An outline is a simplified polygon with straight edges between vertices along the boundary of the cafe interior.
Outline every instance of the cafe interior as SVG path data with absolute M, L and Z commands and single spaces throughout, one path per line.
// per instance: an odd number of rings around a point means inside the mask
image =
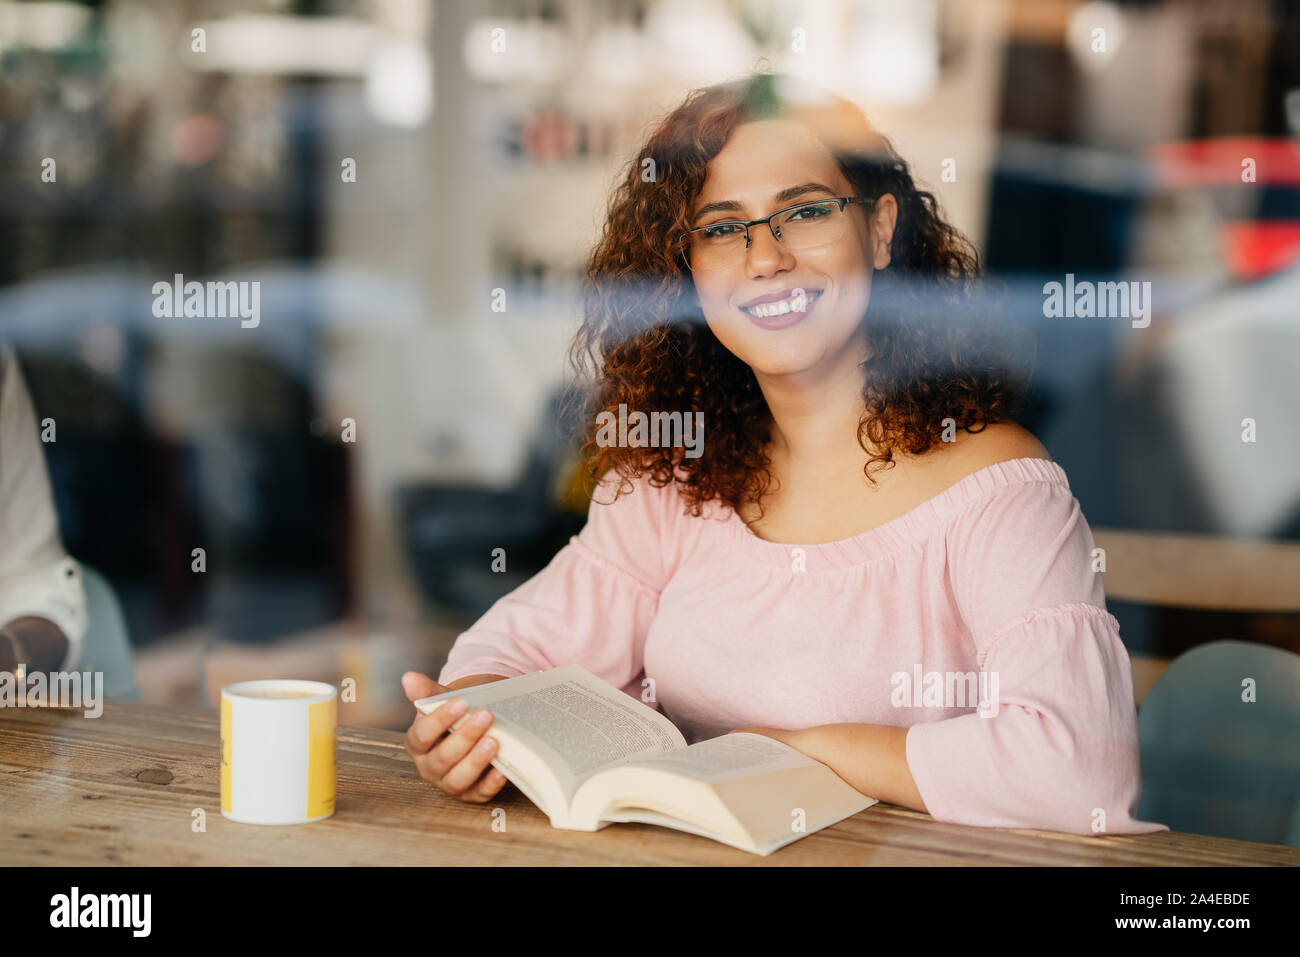
M 64 548 L 84 567 L 92 644 L 120 649 L 104 672 L 108 697 L 213 707 L 225 685 L 256 677 L 355 682 L 339 724 L 403 730 L 412 718 L 399 678 L 408 669 L 437 674 L 453 641 L 501 597 L 543 568 L 587 520 L 576 449 L 564 420 L 565 352 L 581 318 L 580 281 L 613 181 L 652 123 L 691 90 L 764 65 L 801 75 L 853 101 L 892 139 L 1006 289 L 1005 311 L 1037 344 L 1029 404 L 1020 420 L 1060 463 L 1106 557 L 1105 592 L 1131 659 L 1145 780 L 1138 816 L 1190 832 L 1300 847 L 1300 170 L 1300 10 L 1290 3 L 1195 0 L 618 0 L 490 0 L 469 4 L 395 0 L 0 0 L 0 339 L 15 349 L 38 419 L 57 422 L 57 440 L 43 444 Z M 260 323 L 157 315 L 153 285 L 178 279 L 260 284 Z M 1047 315 L 1044 284 L 1072 280 L 1148 284 L 1150 324 Z M 1218 673 L 1290 675 L 1291 694 L 1239 714 L 1207 691 Z M 493 55 L 491 37 L 503 28 L 512 54 Z M 41 176 L 44 158 L 58 157 L 56 180 Z

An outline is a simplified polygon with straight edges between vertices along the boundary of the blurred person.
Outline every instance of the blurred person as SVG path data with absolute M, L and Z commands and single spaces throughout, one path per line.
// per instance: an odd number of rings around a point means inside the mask
M 576 662 L 634 697 L 652 677 L 657 704 L 692 743 L 736 729 L 768 734 L 821 761 L 866 795 L 954 823 L 1116 834 L 1167 829 L 1133 818 L 1141 780 L 1130 662 L 1091 562 L 1094 541 L 1063 470 L 1011 414 L 1023 402 L 1023 383 L 995 337 L 979 327 L 978 254 L 914 180 L 907 164 L 852 104 L 837 97 L 783 99 L 782 78 L 760 75 L 694 92 L 659 125 L 625 171 L 588 264 L 585 315 L 571 354 L 577 367 L 597 366 L 586 400 L 584 455 L 595 490 L 585 526 L 541 573 L 501 599 L 457 640 L 437 681 L 410 671 L 402 679 L 410 700 Z M 503 787 L 486 709 L 452 733 L 464 700 L 413 720 L 405 744 L 423 778 L 467 802 L 487 802 Z M 618 411 L 703 414 L 702 451 L 612 442 L 599 429 Z M 944 685 L 977 673 L 994 691 L 980 706 L 931 694 L 931 673 Z
M 52 493 L 32 403 L 12 347 L 0 342 L 0 672 L 18 673 L 72 671 L 80 660 L 88 622 L 79 564 L 67 555 L 60 539 Z

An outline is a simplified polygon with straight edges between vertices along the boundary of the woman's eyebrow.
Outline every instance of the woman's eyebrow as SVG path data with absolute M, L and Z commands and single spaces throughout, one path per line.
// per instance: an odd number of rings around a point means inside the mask
M 834 191 L 823 183 L 809 182 L 784 189 L 774 195 L 774 201 L 779 204 L 784 204 L 801 196 L 813 192 L 821 192 L 831 196 L 835 195 Z M 732 200 L 710 202 L 695 212 L 695 219 L 711 212 L 738 212 L 742 210 L 742 205 Z

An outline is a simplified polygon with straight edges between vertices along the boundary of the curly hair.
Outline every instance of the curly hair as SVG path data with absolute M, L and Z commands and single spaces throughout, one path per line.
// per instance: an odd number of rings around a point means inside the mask
M 859 196 L 894 195 L 899 210 L 891 247 L 891 265 L 876 274 L 861 333 L 870 337 L 858 441 L 869 457 L 863 472 L 874 485 L 872 471 L 893 466 L 895 451 L 923 454 L 953 428 L 974 432 L 1010 416 L 1024 401 L 1024 385 L 1009 359 L 1014 351 L 980 311 L 979 256 L 971 242 L 943 219 L 935 195 L 917 187 L 907 164 L 852 104 L 837 97 L 789 102 L 782 94 L 794 80 L 779 74 L 763 73 L 694 91 L 660 122 L 624 169 L 611 198 L 602 232 L 588 259 L 583 287 L 584 318 L 569 353 L 577 377 L 566 402 L 579 429 L 587 493 L 612 470 L 620 477 L 618 495 L 644 472 L 656 488 L 675 482 L 691 513 L 698 516 L 704 503 L 717 499 L 738 512 L 746 502 L 759 507 L 772 481 L 767 452 L 773 418 L 752 369 L 717 340 L 694 299 L 691 275 L 685 259 L 691 212 L 705 181 L 708 164 L 739 124 L 785 115 L 807 124 L 830 151 Z M 597 443 L 597 416 L 624 408 L 703 412 L 710 436 L 704 454 L 690 459 L 678 448 L 611 447 Z

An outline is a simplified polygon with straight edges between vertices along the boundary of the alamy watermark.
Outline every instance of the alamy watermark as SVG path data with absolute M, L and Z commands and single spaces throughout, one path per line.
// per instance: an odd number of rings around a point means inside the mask
M 1076 281 L 1073 273 L 1066 273 L 1064 283 L 1053 281 L 1045 283 L 1042 290 L 1044 295 L 1043 314 L 1045 318 L 1131 318 L 1133 328 L 1147 328 L 1151 320 L 1152 293 L 1150 281 L 1117 281 L 1097 282 L 1086 280 Z
M 154 316 L 160 318 L 240 318 L 241 328 L 256 328 L 260 323 L 260 281 L 209 281 L 205 283 L 184 280 L 183 274 L 174 274 L 174 282 L 160 281 L 152 284 L 154 299 L 152 310 Z
M 68 894 L 56 894 L 51 899 L 50 926 L 54 928 L 129 928 L 135 938 L 148 937 L 151 932 L 151 893 L 113 894 L 82 894 L 78 886 L 73 886 Z
M 608 410 L 597 413 L 595 442 L 601 447 L 630 447 L 635 448 L 658 447 L 685 447 L 685 458 L 697 458 L 703 453 L 704 412 L 628 412 L 626 404 L 619 403 L 617 416 Z
M 99 718 L 103 712 L 103 672 L 29 672 L 17 674 L 0 670 L 0 707 L 35 708 L 51 707 L 56 708 L 82 709 L 86 718 Z
M 997 716 L 999 705 L 999 679 L 997 671 L 961 672 L 923 672 L 920 663 L 914 665 L 911 673 L 900 671 L 891 676 L 890 682 L 893 687 L 890 698 L 891 706 L 898 708 L 975 708 L 980 717 L 989 718 Z

